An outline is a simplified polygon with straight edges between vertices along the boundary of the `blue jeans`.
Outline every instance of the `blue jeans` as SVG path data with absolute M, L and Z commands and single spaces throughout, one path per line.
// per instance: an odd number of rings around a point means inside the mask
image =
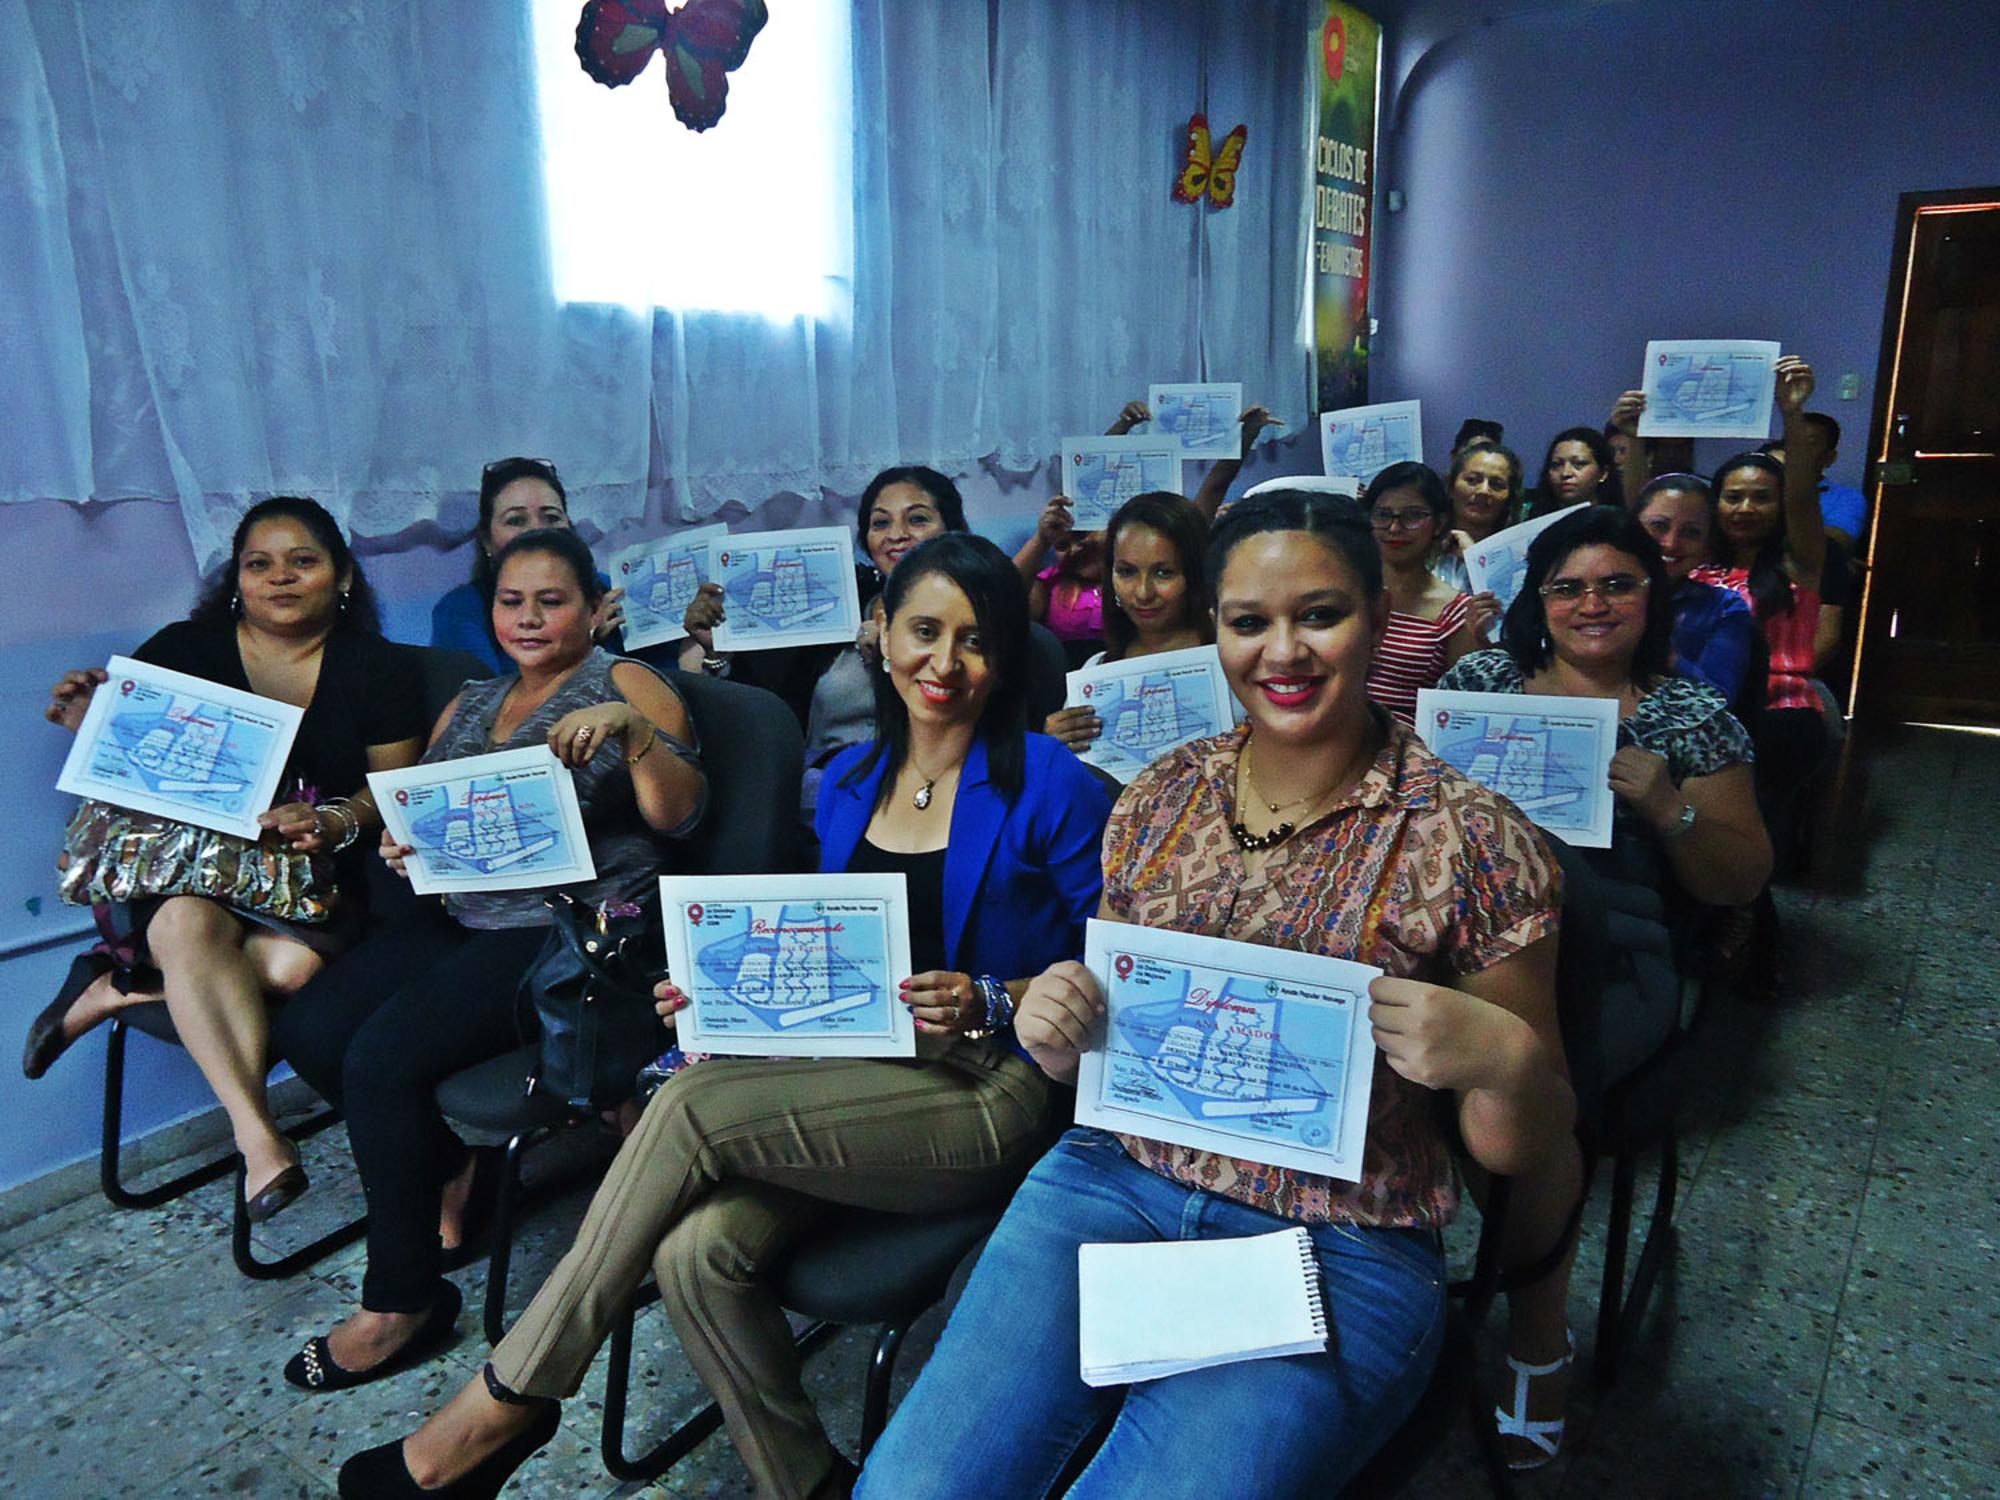
M 1077 1247 L 1082 1243 L 1241 1237 L 1289 1227 L 1285 1221 L 1225 1198 L 1180 1186 L 1131 1160 L 1113 1136 L 1093 1128 L 1070 1130 L 1030 1173 L 989 1242 L 933 1355 L 871 1455 L 855 1494 L 858 1500 L 1043 1497 L 1091 1430 L 1116 1415 L 1108 1436 L 1068 1495 L 1163 1500 L 1334 1495 L 1416 1405 L 1434 1366 L 1444 1326 L 1443 1262 L 1436 1234 L 1320 1225 L 1312 1230 L 1331 1330 L 1326 1353 L 1242 1362 L 1119 1388 L 1093 1389 L 1079 1377 Z

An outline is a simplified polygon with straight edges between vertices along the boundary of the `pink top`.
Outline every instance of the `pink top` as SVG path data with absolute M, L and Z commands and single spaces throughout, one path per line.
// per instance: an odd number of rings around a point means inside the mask
M 1418 615 L 1392 610 L 1367 683 L 1369 698 L 1390 712 L 1400 723 L 1414 726 L 1417 695 L 1421 689 L 1435 686 L 1446 670 L 1445 646 L 1450 637 L 1466 624 L 1471 603 L 1471 595 L 1459 592 L 1432 621 Z
M 1065 641 L 1090 641 L 1103 639 L 1103 590 L 1100 584 L 1087 584 L 1061 573 L 1059 564 L 1051 564 L 1035 576 L 1047 586 L 1048 604 L 1045 626 L 1058 638 Z
M 1819 708 L 1820 703 L 1812 682 L 1815 663 L 1815 643 L 1821 600 L 1819 593 L 1791 583 L 1792 603 L 1787 610 L 1758 618 L 1769 652 L 1769 672 L 1765 707 L 1770 709 Z M 1746 568 L 1705 565 L 1695 568 L 1689 576 L 1697 581 L 1729 589 L 1755 608 Z

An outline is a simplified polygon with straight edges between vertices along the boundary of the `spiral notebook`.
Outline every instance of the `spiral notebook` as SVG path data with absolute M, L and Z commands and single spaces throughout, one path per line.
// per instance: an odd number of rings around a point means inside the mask
M 1299 1228 L 1246 1238 L 1083 1245 L 1079 1247 L 1081 1378 L 1091 1386 L 1127 1384 L 1238 1361 L 1316 1352 L 1326 1345 L 1327 1329 L 1319 1273 L 1307 1228 Z

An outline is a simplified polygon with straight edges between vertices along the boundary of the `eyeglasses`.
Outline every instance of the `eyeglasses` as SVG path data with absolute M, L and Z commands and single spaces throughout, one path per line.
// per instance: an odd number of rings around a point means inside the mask
M 1594 580 L 1562 578 L 1541 585 L 1539 593 L 1548 603 L 1574 607 L 1588 595 L 1594 595 L 1612 607 L 1619 607 L 1640 598 L 1651 582 L 1648 578 L 1621 573 Z
M 1379 532 L 1390 532 L 1398 530 L 1414 531 L 1434 519 L 1434 513 L 1427 507 L 1413 507 L 1395 511 L 1379 510 L 1372 512 L 1371 519 L 1373 529 Z

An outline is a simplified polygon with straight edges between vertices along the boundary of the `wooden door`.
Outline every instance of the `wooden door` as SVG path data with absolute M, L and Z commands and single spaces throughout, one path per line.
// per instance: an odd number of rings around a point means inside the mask
M 2000 189 L 1976 193 L 1905 195 L 1900 250 L 1891 287 L 1868 487 L 1873 503 L 1868 575 L 1853 699 L 1858 717 L 1871 722 L 2000 723 Z

